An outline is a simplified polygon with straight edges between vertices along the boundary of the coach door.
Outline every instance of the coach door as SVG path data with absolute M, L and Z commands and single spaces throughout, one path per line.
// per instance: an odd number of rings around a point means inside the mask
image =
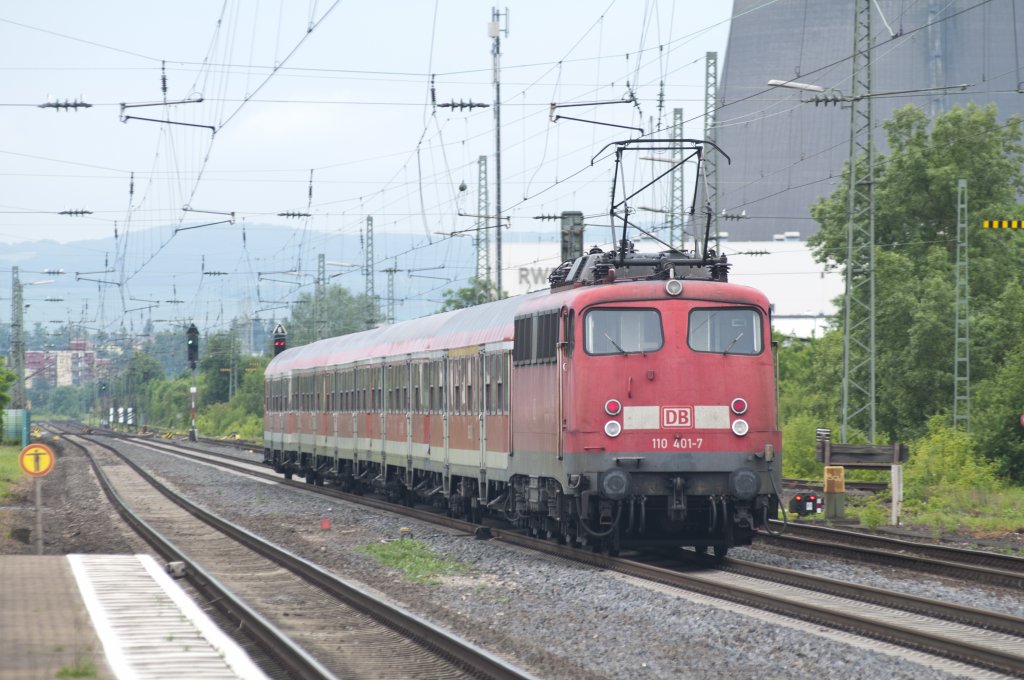
M 478 468 L 480 476 L 479 480 L 478 495 L 482 501 L 487 502 L 487 484 L 486 471 L 488 466 L 487 457 L 486 416 L 485 406 L 486 386 L 484 374 L 484 360 L 483 347 L 480 351 L 471 357 L 474 387 L 473 392 L 473 407 L 476 411 L 478 420 L 479 462 Z

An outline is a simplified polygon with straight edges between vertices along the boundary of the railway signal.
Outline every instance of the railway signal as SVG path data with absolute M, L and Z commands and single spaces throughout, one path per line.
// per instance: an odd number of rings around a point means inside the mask
M 186 330 L 187 346 L 187 359 L 191 368 L 195 370 L 199 357 L 199 332 L 194 323 Z
M 285 350 L 287 346 L 286 339 L 287 333 L 282 323 L 278 323 L 273 330 L 273 355 L 276 356 Z

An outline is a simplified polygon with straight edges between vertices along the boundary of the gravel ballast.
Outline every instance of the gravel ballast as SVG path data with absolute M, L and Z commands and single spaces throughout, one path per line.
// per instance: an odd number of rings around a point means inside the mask
M 676 591 L 490 541 L 482 541 L 435 526 L 247 478 L 126 444 L 132 458 L 199 504 L 351 580 L 356 580 L 540 677 L 641 678 L 795 677 L 920 678 L 957 677 L 938 669 L 876 651 L 886 646 L 873 642 L 863 646 L 843 642 L 843 633 L 821 637 L 797 624 L 782 625 L 767 615 L 750 616 Z M 984 608 L 997 608 L 999 593 L 918 579 L 912 575 L 802 555 L 792 556 L 769 547 L 737 549 L 730 555 L 860 582 Z M 466 573 L 427 583 L 411 583 L 357 549 L 370 543 L 397 539 L 403 527 L 442 556 L 470 567 Z M 89 520 L 96 545 L 63 541 L 47 545 L 47 552 L 119 552 L 132 544 L 121 528 L 104 528 L 112 513 L 94 510 Z M 65 484 L 82 488 L 81 501 L 94 503 L 99 488 L 78 452 L 69 449 L 61 459 L 81 459 L 67 467 Z M 31 552 L 31 546 L 10 541 L 0 544 L 6 552 Z M 68 510 L 47 503 L 48 517 Z M 1010 613 L 1019 613 L 1022 605 L 1015 601 Z M 102 535 L 108 533 L 112 543 L 103 544 Z M 5 520 L 21 521 L 16 513 Z

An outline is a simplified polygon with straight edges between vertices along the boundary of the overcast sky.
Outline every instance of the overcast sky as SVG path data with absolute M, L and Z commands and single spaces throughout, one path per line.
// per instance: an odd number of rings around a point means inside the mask
M 473 228 L 473 220 L 457 214 L 477 212 L 477 160 L 490 155 L 490 201 L 494 206 L 494 109 L 456 109 L 432 106 L 451 101 L 493 104 L 491 4 L 468 0 L 324 1 L 249 0 L 156 2 L 108 0 L 99 4 L 67 0 L 41 3 L 6 3 L 0 13 L 0 111 L 4 133 L 0 148 L 0 243 L 45 238 L 63 241 L 114 236 L 137 236 L 115 256 L 122 276 L 140 277 L 168 240 L 189 238 L 189 227 L 224 220 L 236 222 L 201 229 L 233 229 L 242 224 L 289 224 L 312 233 L 357 233 L 372 214 L 376 229 L 410 233 L 417 266 L 444 261 L 443 233 Z M 501 35 L 503 211 L 511 217 L 511 231 L 538 229 L 534 216 L 578 209 L 589 215 L 606 214 L 612 167 L 608 160 L 590 161 L 607 142 L 630 136 L 629 130 L 550 118 L 551 103 L 614 102 L 635 94 L 638 102 L 560 109 L 564 115 L 656 131 L 671 124 L 673 108 L 683 108 L 687 137 L 701 137 L 706 51 L 718 51 L 721 73 L 732 3 L 659 0 L 509 0 Z M 636 179 L 653 173 L 653 163 L 638 161 L 627 170 Z M 76 110 L 38 106 L 77 101 L 92 105 Z M 311 218 L 280 219 L 285 211 L 311 213 Z M 84 217 L 57 213 L 90 210 Z

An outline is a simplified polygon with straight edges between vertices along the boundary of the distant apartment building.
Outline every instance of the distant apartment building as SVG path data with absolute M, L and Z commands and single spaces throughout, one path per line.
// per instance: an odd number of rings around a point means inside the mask
M 30 388 L 45 384 L 56 387 L 81 385 L 93 382 L 97 374 L 97 357 L 86 339 L 76 338 L 70 342 L 71 350 L 25 351 L 25 366 L 26 386 Z

